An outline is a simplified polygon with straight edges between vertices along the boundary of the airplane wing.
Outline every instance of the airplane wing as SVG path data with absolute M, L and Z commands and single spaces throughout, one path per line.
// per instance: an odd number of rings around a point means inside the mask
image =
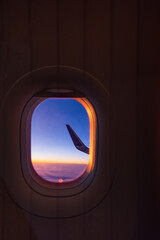
M 89 148 L 85 146 L 85 145 L 80 139 L 70 126 L 71 125 L 66 124 L 66 126 L 73 142 L 76 148 L 81 151 L 87 154 L 89 154 Z

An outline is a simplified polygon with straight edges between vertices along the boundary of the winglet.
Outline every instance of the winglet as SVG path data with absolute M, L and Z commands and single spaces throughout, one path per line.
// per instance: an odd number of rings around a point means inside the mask
M 70 126 L 71 125 L 66 124 L 66 126 L 73 142 L 76 148 L 81 151 L 87 154 L 89 154 L 89 148 L 85 146 L 85 145 L 80 139 Z

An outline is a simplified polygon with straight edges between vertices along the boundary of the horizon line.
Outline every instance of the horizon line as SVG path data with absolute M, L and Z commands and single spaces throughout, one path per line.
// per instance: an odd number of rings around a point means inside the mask
M 57 160 L 54 161 L 40 160 L 31 159 L 31 162 L 32 164 L 37 163 L 45 163 L 43 164 L 47 163 L 51 163 L 62 164 L 81 164 L 88 165 L 89 164 L 89 160 L 88 162 L 84 161 L 86 162 L 82 161 L 75 161 L 77 162 L 69 161 L 55 161 Z

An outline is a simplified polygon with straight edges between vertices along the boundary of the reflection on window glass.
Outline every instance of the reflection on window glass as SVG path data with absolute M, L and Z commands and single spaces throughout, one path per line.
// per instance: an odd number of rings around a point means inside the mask
M 31 161 L 34 169 L 39 176 L 44 179 L 50 182 L 58 183 L 69 182 L 74 180 L 78 178 L 83 175 L 87 168 L 89 161 L 89 134 L 90 129 L 89 122 L 89 118 L 85 108 L 80 102 L 75 99 L 69 98 L 47 98 L 36 107 L 33 113 L 31 123 Z

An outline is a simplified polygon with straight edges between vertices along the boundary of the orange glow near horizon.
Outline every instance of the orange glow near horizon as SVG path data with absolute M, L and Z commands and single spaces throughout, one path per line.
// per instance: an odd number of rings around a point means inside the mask
M 56 160 L 50 159 L 46 160 L 42 159 L 33 159 L 31 160 L 32 164 L 37 163 L 44 163 L 42 164 L 49 163 L 55 163 L 59 164 L 57 163 L 70 164 L 83 164 L 88 165 L 88 162 L 79 160 L 80 161 L 75 160 L 77 161 L 71 161 L 65 160 L 59 159 L 61 160 Z

